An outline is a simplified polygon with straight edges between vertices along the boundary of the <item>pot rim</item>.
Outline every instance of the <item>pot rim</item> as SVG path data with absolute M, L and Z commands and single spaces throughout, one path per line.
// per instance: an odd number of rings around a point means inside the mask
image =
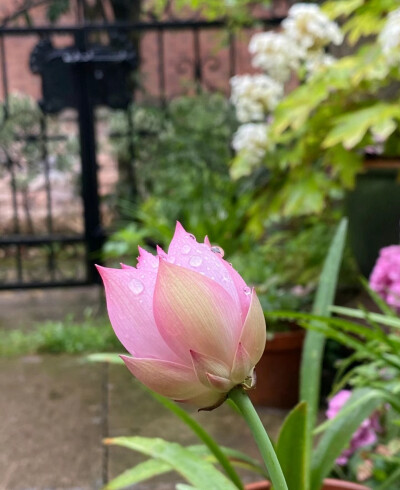
M 324 480 L 324 484 L 322 490 L 326 489 L 327 490 L 370 490 L 369 488 L 363 485 L 356 483 L 348 481 L 328 478 Z M 248 484 L 245 487 L 246 490 L 268 490 L 270 487 L 270 482 L 266 481 L 262 481 Z

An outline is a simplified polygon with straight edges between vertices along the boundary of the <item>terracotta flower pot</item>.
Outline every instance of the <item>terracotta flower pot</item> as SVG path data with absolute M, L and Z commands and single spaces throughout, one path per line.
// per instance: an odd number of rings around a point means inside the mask
M 299 382 L 299 373 L 302 348 L 305 332 L 299 329 L 291 331 L 278 333 L 274 334 L 273 339 L 267 341 L 266 347 L 263 355 L 256 367 L 256 372 L 257 380 L 255 389 L 249 391 L 249 395 L 254 404 L 278 408 L 291 408 L 298 402 Z
M 369 490 L 368 487 L 355 483 L 341 480 L 331 479 L 325 479 L 321 490 Z M 245 488 L 247 490 L 269 490 L 271 486 L 270 482 L 264 481 L 261 482 L 257 482 L 246 485 Z

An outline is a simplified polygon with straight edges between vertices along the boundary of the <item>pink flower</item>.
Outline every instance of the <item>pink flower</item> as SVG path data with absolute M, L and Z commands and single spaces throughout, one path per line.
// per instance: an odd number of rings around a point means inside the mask
M 266 339 L 266 330 L 263 312 L 255 291 L 249 288 L 239 274 L 222 257 L 223 253 L 220 248 L 211 246 L 207 236 L 203 243 L 199 243 L 178 223 L 167 253 L 158 247 L 156 256 L 140 248 L 137 267 L 122 265 L 122 269 L 98 267 L 105 286 L 108 312 L 114 330 L 119 339 L 132 356 L 121 356 L 131 373 L 143 383 L 156 392 L 177 401 L 191 403 L 201 408 L 211 408 L 223 402 L 228 392 L 236 385 L 253 386 L 255 380 L 254 367 L 262 355 Z
M 377 442 L 377 434 L 381 429 L 379 422 L 379 416 L 376 411 L 372 416 L 364 420 L 351 439 L 349 447 L 343 451 L 336 461 L 337 465 L 343 465 L 347 464 L 349 458 L 358 448 L 371 445 Z M 349 390 L 341 390 L 330 400 L 326 414 L 328 419 L 334 418 L 346 403 L 351 396 L 352 392 Z
M 381 249 L 379 257 L 370 276 L 370 285 L 371 289 L 377 292 L 386 302 L 390 306 L 400 312 L 400 245 L 393 245 Z

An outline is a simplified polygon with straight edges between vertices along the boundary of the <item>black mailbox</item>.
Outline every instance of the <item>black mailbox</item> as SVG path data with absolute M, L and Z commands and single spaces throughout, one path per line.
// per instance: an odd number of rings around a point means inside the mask
M 137 56 L 131 44 L 126 44 L 123 50 L 98 44 L 89 45 L 85 51 L 80 50 L 75 46 L 60 48 L 55 48 L 49 39 L 43 39 L 34 48 L 30 57 L 30 67 L 33 73 L 42 75 L 42 90 L 43 98 L 39 103 L 44 113 L 56 113 L 66 108 L 79 108 L 79 101 L 78 97 L 82 72 L 84 70 L 89 92 L 91 96 L 93 106 L 105 106 L 115 109 L 126 109 L 132 100 L 132 88 L 130 82 L 130 75 L 137 67 Z

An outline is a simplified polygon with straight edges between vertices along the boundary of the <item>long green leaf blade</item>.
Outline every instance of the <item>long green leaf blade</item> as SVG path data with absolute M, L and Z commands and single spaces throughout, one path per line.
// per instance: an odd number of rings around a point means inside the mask
M 189 450 L 178 444 L 165 441 L 158 438 L 130 437 L 117 437 L 104 441 L 108 444 L 116 445 L 137 451 L 143 454 L 167 464 L 184 478 L 192 485 L 197 488 L 206 490 L 210 488 L 217 490 L 235 490 L 235 485 L 224 475 L 219 471 L 210 463 L 198 457 Z
M 311 460 L 312 442 L 312 431 L 315 425 L 319 403 L 323 351 L 325 343 L 325 338 L 323 334 L 317 331 L 309 330 L 306 335 L 305 343 L 303 349 L 300 378 L 300 400 L 307 402 L 308 409 L 307 422 L 306 461 L 306 467 L 308 468 Z M 343 219 L 339 225 L 325 260 L 312 310 L 313 314 L 324 316 L 329 316 L 329 308 L 333 302 L 345 243 L 347 227 L 347 220 Z
M 307 426 L 307 406 L 306 402 L 301 402 L 288 414 L 281 428 L 276 448 L 277 455 L 283 471 L 289 490 L 304 490 L 307 486 L 306 459 L 306 442 L 307 436 L 306 432 Z
M 400 320 L 398 317 L 394 317 L 380 314 L 378 313 L 366 312 L 362 310 L 343 307 L 333 306 L 329 309 L 334 313 L 335 313 L 353 318 L 368 320 L 371 320 L 380 324 L 391 327 L 400 329 Z
M 213 438 L 202 428 L 200 424 L 191 417 L 186 411 L 170 400 L 149 390 L 148 390 L 151 395 L 165 407 L 179 417 L 205 444 L 221 465 L 230 479 L 239 489 L 243 489 L 243 485 L 237 473 L 227 457 Z
M 104 488 L 104 490 L 120 490 L 134 484 L 145 481 L 154 477 L 168 472 L 172 470 L 171 466 L 167 463 L 154 459 L 150 459 L 131 468 L 125 471 L 109 482 Z

